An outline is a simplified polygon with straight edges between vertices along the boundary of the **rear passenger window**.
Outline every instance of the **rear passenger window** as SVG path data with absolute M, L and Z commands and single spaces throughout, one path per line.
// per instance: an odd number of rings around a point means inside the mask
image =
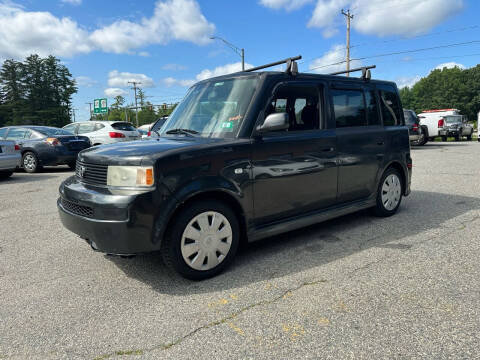
M 375 91 L 371 90 L 372 91 L 366 91 L 365 94 L 365 98 L 366 102 L 367 110 L 368 125 L 372 126 L 375 125 L 380 125 L 381 123 L 378 109 L 377 100 L 375 95 Z
M 95 123 L 86 122 L 81 124 L 80 124 L 78 128 L 78 134 L 83 134 L 93 132 L 95 128 Z
M 344 90 L 332 89 L 331 91 L 337 128 L 367 126 L 366 113 L 363 92 L 362 90 Z
M 383 121 L 383 126 L 389 126 L 402 125 L 401 110 L 400 104 L 398 98 L 396 91 L 384 88 L 379 91 Z
M 105 127 L 104 125 L 100 123 L 96 123 L 95 127 L 95 131 L 97 131 Z
M 12 128 L 14 129 L 10 129 L 9 134 L 8 132 L 7 140 L 16 140 L 23 139 L 26 133 L 26 129 L 16 128 Z

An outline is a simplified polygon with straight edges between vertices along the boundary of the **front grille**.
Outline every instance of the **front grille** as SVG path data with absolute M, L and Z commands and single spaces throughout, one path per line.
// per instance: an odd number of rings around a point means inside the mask
M 93 210 L 91 207 L 83 206 L 74 203 L 70 201 L 66 200 L 62 198 L 61 203 L 64 209 L 74 214 L 85 217 L 92 218 L 93 218 Z
M 99 185 L 107 185 L 107 174 L 108 166 L 82 162 L 77 160 L 76 167 L 76 176 L 83 182 L 88 184 Z

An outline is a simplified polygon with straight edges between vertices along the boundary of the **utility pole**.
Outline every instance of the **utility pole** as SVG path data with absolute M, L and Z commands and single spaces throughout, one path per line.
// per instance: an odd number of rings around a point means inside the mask
M 135 101 L 136 119 L 136 125 L 137 129 L 139 125 L 138 118 L 138 113 L 137 96 L 137 85 L 141 85 L 141 83 L 139 82 L 133 81 L 129 81 L 128 83 L 133 85 L 133 87 L 135 95 Z
M 244 48 L 241 48 L 241 49 L 224 39 L 220 37 L 216 36 L 211 36 L 210 39 L 215 40 L 213 39 L 217 39 L 223 42 L 241 57 L 242 65 L 242 71 L 245 71 L 245 52 Z
M 91 122 L 92 118 L 92 104 L 94 103 L 88 102 L 85 104 L 89 104 L 90 112 L 89 111 L 90 117 L 89 119 Z
M 347 39 L 346 52 L 346 70 L 349 71 L 350 69 L 350 35 L 351 19 L 353 19 L 354 15 L 350 13 L 350 9 L 346 10 L 348 11 L 346 12 L 342 9 L 341 13 L 347 18 Z M 346 76 L 349 77 L 349 73 L 347 72 Z
M 75 113 L 76 109 L 77 110 L 79 109 L 72 108 L 71 111 L 72 109 L 73 118 L 73 122 L 76 122 Z

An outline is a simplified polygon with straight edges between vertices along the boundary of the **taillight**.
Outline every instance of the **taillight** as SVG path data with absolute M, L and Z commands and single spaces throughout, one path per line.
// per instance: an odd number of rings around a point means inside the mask
M 419 129 L 419 128 L 418 124 L 413 124 L 413 128 L 412 126 L 413 131 L 418 131 Z
M 47 138 L 45 141 L 51 145 L 54 146 L 56 146 L 60 144 L 60 141 L 56 138 Z
M 14 145 L 14 150 L 16 151 L 20 151 L 21 149 L 19 145 L 17 144 Z
M 151 131 L 148 131 L 147 136 L 150 137 L 151 135 Z
M 115 132 L 109 132 L 110 139 L 111 138 L 125 138 L 125 135 L 121 133 Z
M 444 127 L 444 124 L 445 122 L 443 118 L 439 120 L 438 121 L 438 128 L 440 128 Z

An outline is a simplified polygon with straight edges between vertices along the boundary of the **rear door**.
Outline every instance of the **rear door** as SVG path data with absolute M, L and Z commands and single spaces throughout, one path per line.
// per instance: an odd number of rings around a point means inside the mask
M 333 83 L 330 89 L 330 96 L 332 107 L 332 112 L 336 127 L 338 155 L 338 202 L 341 203 L 364 199 L 375 193 L 378 174 L 384 160 L 385 146 L 384 130 L 381 124 L 377 95 L 374 88 L 364 85 Z

